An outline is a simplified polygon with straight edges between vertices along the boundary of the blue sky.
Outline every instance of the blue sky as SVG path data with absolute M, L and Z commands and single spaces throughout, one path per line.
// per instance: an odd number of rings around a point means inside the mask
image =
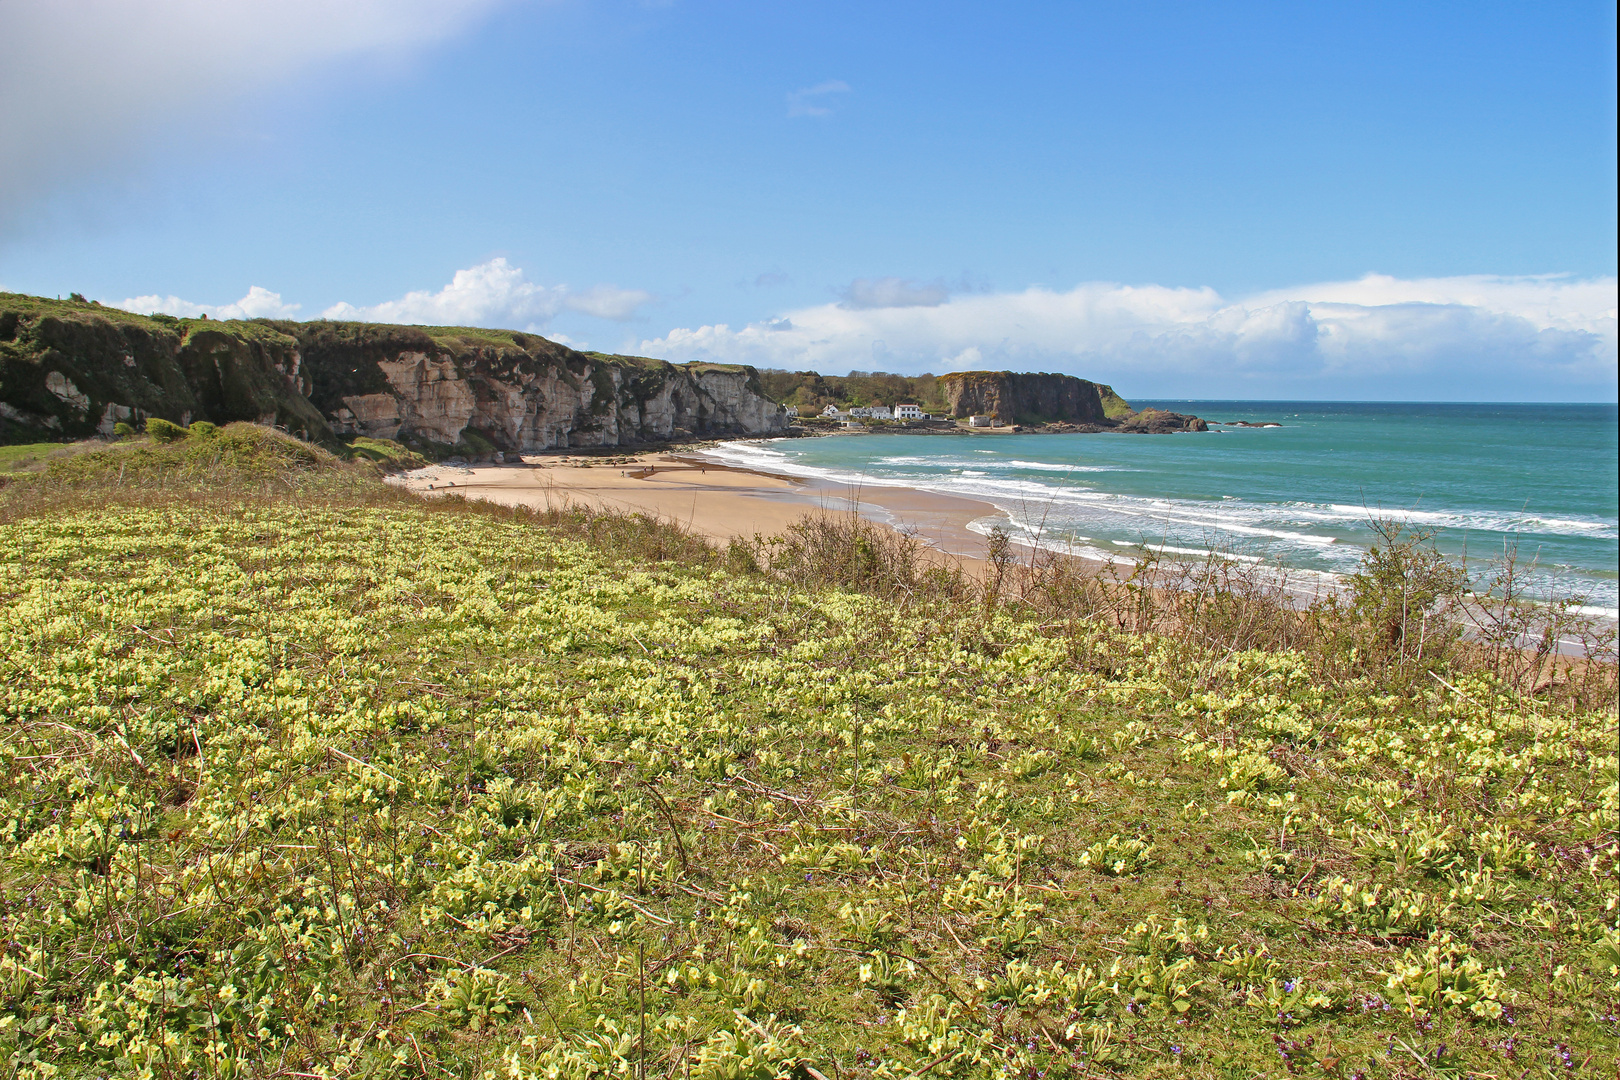
M 1138 396 L 1615 399 L 1616 150 L 1613 4 L 761 4 L 484 0 L 354 0 L 338 9 L 309 0 L 266 5 L 234 0 L 35 0 L 0 12 L 0 32 L 40 60 L 0 76 L 0 97 L 23 106 L 0 124 L 13 163 L 0 167 L 0 288 L 55 295 L 73 291 L 142 309 L 469 322 L 531 328 L 585 347 L 823 369 L 1044 368 L 1103 378 Z

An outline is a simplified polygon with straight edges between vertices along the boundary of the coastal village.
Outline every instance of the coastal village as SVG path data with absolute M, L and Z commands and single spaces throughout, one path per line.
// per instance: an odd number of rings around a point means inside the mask
M 941 419 L 955 423 L 947 418 L 937 418 L 912 402 L 900 402 L 891 407 L 882 403 L 868 406 L 852 406 L 845 410 L 840 410 L 836 404 L 827 404 L 818 415 L 822 418 L 842 423 L 846 430 L 865 430 L 869 421 L 925 422 Z M 992 428 L 1002 425 L 994 416 L 980 414 L 971 414 L 965 418 L 966 425 L 972 428 Z M 800 418 L 797 406 L 784 406 L 784 414 L 791 420 Z

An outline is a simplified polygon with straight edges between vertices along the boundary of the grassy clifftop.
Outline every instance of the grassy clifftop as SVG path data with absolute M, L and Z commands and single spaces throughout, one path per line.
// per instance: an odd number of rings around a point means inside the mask
M 1516 692 L 1492 675 L 1441 666 L 1395 680 L 1324 649 L 1241 648 L 1242 597 L 1216 592 L 1238 632 L 1178 610 L 1184 634 L 1124 631 L 1127 614 L 1055 619 L 1005 596 L 807 587 L 647 520 L 561 511 L 538 515 L 406 499 L 315 449 L 242 444 L 241 482 L 219 483 L 212 498 L 158 484 L 116 501 L 81 497 L 148 454 L 147 475 L 173 475 L 202 442 L 73 459 L 54 502 L 0 503 L 0 871 L 6 948 L 0 960 L 0 1055 L 23 1073 L 48 1064 L 64 1075 L 192 1075 L 849 1077 L 1602 1075 L 1619 1051 L 1620 943 L 1614 924 L 1617 796 L 1612 710 Z M 290 470 L 342 484 L 260 486 Z

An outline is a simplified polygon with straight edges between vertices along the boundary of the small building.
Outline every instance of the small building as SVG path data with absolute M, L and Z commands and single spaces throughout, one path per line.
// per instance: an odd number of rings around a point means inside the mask
M 840 418 L 845 415 L 838 409 L 836 405 L 830 403 L 825 406 L 820 415 L 827 418 L 834 419 Z
M 994 418 L 987 415 L 971 415 L 968 419 L 969 426 L 975 428 L 988 428 L 994 426 Z
M 894 415 L 896 419 L 905 420 L 914 420 L 925 419 L 925 415 L 916 403 L 897 403 L 894 409 Z
M 783 408 L 784 415 L 789 418 L 798 418 L 800 414 L 798 408 L 792 405 L 788 405 Z

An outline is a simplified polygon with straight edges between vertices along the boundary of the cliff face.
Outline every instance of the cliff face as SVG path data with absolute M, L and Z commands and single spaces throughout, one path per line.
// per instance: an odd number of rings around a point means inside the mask
M 136 316 L 88 304 L 0 294 L 0 443 L 111 434 L 114 423 L 156 416 L 176 422 L 249 420 L 278 425 L 321 442 L 360 433 L 440 449 L 532 451 L 560 447 L 616 446 L 692 436 L 772 434 L 786 427 L 782 410 L 763 396 L 754 369 L 580 353 L 539 337 L 515 332 L 350 323 L 224 322 Z
M 563 447 L 617 446 L 705 435 L 777 433 L 785 428 L 783 410 L 763 396 L 752 368 L 698 364 L 676 365 L 657 360 L 576 352 L 537 336 L 509 332 L 446 330 L 326 322 L 277 325 L 298 336 L 314 385 L 309 397 L 339 435 L 358 434 L 448 446 L 484 443 L 501 450 L 529 451 Z
M 154 416 L 184 424 L 200 418 L 220 423 L 241 420 L 277 425 L 312 438 L 331 438 L 319 413 L 302 394 L 309 384 L 295 339 L 260 325 L 141 318 L 79 305 L 0 294 L 0 442 L 110 435 L 116 422 Z
M 987 415 L 1005 423 L 1062 421 L 1074 423 L 1108 425 L 1113 418 L 1107 405 L 1115 402 L 1129 410 L 1111 388 L 1064 374 L 1023 374 L 1004 372 L 959 372 L 939 376 L 939 382 L 954 417 Z

